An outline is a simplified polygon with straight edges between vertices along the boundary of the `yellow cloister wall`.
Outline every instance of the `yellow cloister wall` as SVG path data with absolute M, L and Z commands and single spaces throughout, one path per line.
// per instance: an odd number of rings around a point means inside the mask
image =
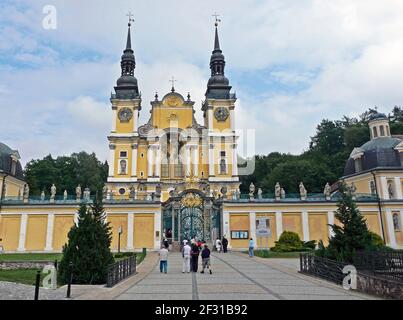
M 247 214 L 230 214 L 230 232 L 233 231 L 239 230 L 240 231 L 248 231 L 250 234 L 250 230 L 249 215 Z M 247 248 L 249 243 L 249 239 L 232 239 L 230 233 L 230 244 L 232 248 Z
M 276 224 L 275 214 L 256 214 L 256 218 L 262 217 L 266 217 L 270 218 L 270 223 L 271 237 L 269 237 L 269 247 L 272 247 L 276 244 L 274 243 L 277 239 Z M 262 247 L 262 248 L 266 247 L 267 243 L 266 238 L 257 237 L 256 239 L 256 243 L 258 247 Z
M 1 243 L 5 251 L 13 251 L 17 250 L 19 241 L 21 215 L 13 215 L 1 216 L 0 214 L 0 239 L 2 239 Z
M 153 111 L 153 120 L 152 118 L 153 125 L 159 129 L 165 129 L 170 127 L 176 123 L 178 128 L 184 129 L 192 125 L 193 115 L 193 109 L 190 107 L 179 107 L 175 108 L 163 107 L 158 108 L 154 108 Z
M 139 145 L 138 148 L 137 170 L 137 176 L 139 179 L 143 178 L 147 178 L 147 145 Z M 142 171 L 144 175 L 142 177 L 140 174 Z
M 54 221 L 53 238 L 53 250 L 57 251 L 61 251 L 63 246 L 67 243 L 68 239 L 68 233 L 73 225 L 74 223 L 74 215 L 55 215 Z
M 376 211 L 373 213 L 363 213 L 363 216 L 366 220 L 367 225 L 369 230 L 378 234 L 379 235 L 383 234 L 381 232 L 381 230 L 379 221 L 379 217 Z
M 327 223 L 328 223 L 327 219 L 327 215 L 324 211 L 324 213 L 309 213 L 308 218 L 309 224 L 309 228 L 310 240 L 315 240 L 317 241 L 322 240 L 326 246 L 328 243 L 328 237 L 329 235 Z
M 126 248 L 127 246 L 127 227 L 128 219 L 127 215 L 109 215 L 107 219 L 107 220 L 112 228 L 112 238 L 111 249 L 113 250 L 117 250 L 118 248 L 118 232 L 120 225 L 122 228 L 122 232 L 121 237 L 120 248 L 121 250 Z
M 136 214 L 134 217 L 134 247 L 137 249 L 145 248 L 152 249 L 154 246 L 154 215 L 149 214 L 141 215 Z
M 302 240 L 303 239 L 302 224 L 302 222 L 301 213 L 283 213 L 283 230 L 286 231 L 290 231 L 298 233 L 298 234 Z
M 47 215 L 28 215 L 27 227 L 26 240 L 25 247 L 27 251 L 39 251 L 44 250 L 46 242 L 47 224 L 48 219 Z

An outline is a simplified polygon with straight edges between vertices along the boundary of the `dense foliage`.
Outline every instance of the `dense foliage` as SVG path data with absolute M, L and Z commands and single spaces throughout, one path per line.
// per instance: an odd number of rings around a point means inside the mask
M 73 226 L 68 234 L 68 242 L 63 248 L 63 256 L 59 266 L 59 277 L 63 283 L 67 283 L 69 275 L 69 264 L 72 263 L 73 267 L 73 283 L 80 284 L 102 284 L 106 282 L 107 274 L 107 267 L 115 261 L 110 250 L 110 246 L 112 238 L 111 228 L 109 223 L 105 222 L 105 213 L 101 201 L 96 200 L 90 207 L 82 203 L 78 211 L 78 224 Z
M 288 231 L 284 231 L 280 236 L 278 241 L 275 241 L 275 246 L 271 248 L 271 251 L 278 252 L 287 252 L 306 251 L 313 250 L 316 244 L 315 240 L 306 242 L 300 240 L 300 238 L 298 234 L 294 232 Z
M 66 189 L 69 195 L 75 195 L 75 189 L 79 183 L 83 188 L 88 187 L 93 191 L 101 190 L 107 178 L 108 170 L 108 165 L 99 161 L 94 153 L 90 154 L 83 152 L 78 153 L 74 153 L 70 156 L 62 156 L 55 159 L 50 155 L 40 160 L 32 160 L 26 165 L 25 172 L 26 180 L 30 187 L 30 194 L 39 196 L 43 189 L 48 195 L 53 182 L 57 188 L 57 192 L 60 196 Z
M 251 176 L 241 176 L 242 185 L 241 190 L 243 194 L 249 192 L 249 186 L 251 182 L 262 189 L 264 193 L 274 193 L 274 186 L 278 181 L 287 193 L 298 193 L 298 186 L 300 181 L 303 181 L 306 188 L 310 193 L 319 193 L 323 192 L 324 187 L 327 182 L 331 184 L 337 181 L 343 174 L 345 164 L 352 150 L 366 142 L 370 139 L 368 124 L 368 119 L 377 110 L 369 109 L 357 118 L 344 116 L 341 120 L 332 121 L 325 119 L 318 125 L 315 136 L 311 137 L 308 150 L 300 155 L 283 154 L 275 152 L 262 156 L 256 156 L 255 171 Z M 403 134 L 403 109 L 399 107 L 395 107 L 389 115 L 391 134 Z
M 380 237 L 369 231 L 366 223 L 366 219 L 362 216 L 351 194 L 345 184 L 341 184 L 339 190 L 341 198 L 337 205 L 337 210 L 334 217 L 340 222 L 340 225 L 336 224 L 331 225 L 333 236 L 329 238 L 329 244 L 326 248 L 321 241 L 319 244 L 318 254 L 324 257 L 340 261 L 349 262 L 353 262 L 353 258 L 356 252 L 360 251 L 373 250 L 380 248 L 384 245 L 382 240 Z

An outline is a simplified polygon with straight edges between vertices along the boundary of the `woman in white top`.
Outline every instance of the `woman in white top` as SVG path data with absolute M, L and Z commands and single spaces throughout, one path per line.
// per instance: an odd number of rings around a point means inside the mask
M 215 244 L 217 251 L 218 252 L 222 251 L 221 250 L 221 241 L 218 237 Z

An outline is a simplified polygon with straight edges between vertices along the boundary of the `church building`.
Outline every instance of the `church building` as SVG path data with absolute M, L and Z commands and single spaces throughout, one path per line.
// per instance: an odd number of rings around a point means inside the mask
M 335 215 L 339 193 L 326 185 L 322 194 L 310 194 L 299 180 L 300 194 L 296 196 L 282 193 L 280 184 L 274 185 L 275 195 L 266 197 L 251 184 L 249 195 L 240 195 L 237 156 L 238 137 L 235 129 L 236 97 L 225 74 L 226 63 L 220 43 L 217 22 L 215 26 L 213 50 L 210 57 L 211 76 L 207 80 L 205 99 L 198 107 L 189 94 L 176 92 L 174 78 L 171 91 L 162 96 L 149 97 L 151 108 L 150 117 L 147 123 L 139 123 L 139 115 L 143 108 L 143 98 L 140 93 L 141 81 L 135 77 L 136 62 L 131 37 L 131 23 L 129 23 L 126 44 L 121 60 L 121 74 L 111 96 L 111 131 L 107 138 L 109 150 L 109 174 L 103 190 L 104 206 L 113 234 L 112 249 L 117 250 L 119 232 L 122 252 L 142 249 L 157 250 L 164 239 L 168 239 L 174 249 L 178 249 L 182 240 L 194 237 L 212 244 L 217 237 L 227 236 L 230 249 L 239 250 L 247 248 L 249 239 L 254 238 L 258 247 L 272 247 L 283 231 L 297 232 L 302 240 L 323 240 L 326 245 L 332 231 L 328 224 L 338 223 Z M 362 214 L 366 219 L 369 229 L 382 237 L 387 245 L 396 248 L 403 248 L 403 137 L 391 135 L 387 116 L 377 113 L 369 120 L 371 140 L 353 150 L 346 164 L 344 176 L 339 179 L 348 184 Z M 29 196 L 29 186 L 24 182 L 18 153 L 0 143 L 0 242 L 6 252 L 60 252 L 67 239 L 67 233 L 76 221 L 79 203 L 90 202 L 90 190 L 86 190 L 83 198 L 79 186 L 74 199 L 56 195 L 57 186 L 53 186 L 49 195 L 39 198 Z M 196 112 L 202 112 L 204 122 L 198 123 L 195 117 Z

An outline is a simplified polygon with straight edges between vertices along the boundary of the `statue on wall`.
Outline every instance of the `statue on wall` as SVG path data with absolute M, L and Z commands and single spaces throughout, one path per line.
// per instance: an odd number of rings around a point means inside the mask
M 392 199 L 394 198 L 394 193 L 393 186 L 391 182 L 389 182 L 388 185 L 388 190 L 389 198 Z
M 161 197 L 162 189 L 161 190 L 161 185 L 158 183 L 156 187 L 155 196 L 157 201 L 159 201 Z
M 85 188 L 83 195 L 83 199 L 86 201 L 90 201 L 90 190 L 87 186 L 87 188 Z
M 108 189 L 106 185 L 104 185 L 102 190 L 103 192 L 103 199 L 107 199 L 108 191 Z
M 220 191 L 221 191 L 222 197 L 223 199 L 227 199 L 227 187 L 225 186 L 223 186 Z
M 45 199 L 45 194 L 44 189 L 41 193 L 41 201 L 44 201 Z
M 135 187 L 133 186 L 131 186 L 129 190 L 129 199 L 132 201 L 136 199 L 136 194 Z
M 24 202 L 28 202 L 29 198 L 29 191 L 30 193 L 29 185 L 27 184 L 24 185 L 23 198 Z
M 303 183 L 304 182 L 300 182 L 299 187 L 300 196 L 301 200 L 306 200 L 307 195 L 307 191 Z
M 66 201 L 68 197 L 67 189 L 66 191 L 65 189 L 63 196 L 63 200 Z
M 285 199 L 286 198 L 286 194 L 284 189 L 282 187 L 280 192 L 281 194 L 281 199 Z
M 254 199 L 255 187 L 253 183 L 253 181 L 250 185 L 249 190 L 249 197 L 251 200 Z
M 275 198 L 276 200 L 280 200 L 281 198 L 281 187 L 278 181 L 275 186 Z
M 52 184 L 50 192 L 51 193 L 50 200 L 51 201 L 53 202 L 55 200 L 56 192 L 56 186 L 53 184 Z
M 76 187 L 76 200 L 79 201 L 80 201 L 82 192 L 80 184 Z
M 324 191 L 324 193 L 323 191 L 326 200 L 330 200 L 331 192 L 331 188 L 328 182 L 325 186 Z
M 259 198 L 260 200 L 264 198 L 262 196 L 263 192 L 261 188 L 258 188 L 258 193 L 257 191 L 258 196 L 258 200 Z
M 350 187 L 349 190 L 351 195 L 354 200 L 356 199 L 356 191 L 357 189 L 354 182 L 352 182 Z

